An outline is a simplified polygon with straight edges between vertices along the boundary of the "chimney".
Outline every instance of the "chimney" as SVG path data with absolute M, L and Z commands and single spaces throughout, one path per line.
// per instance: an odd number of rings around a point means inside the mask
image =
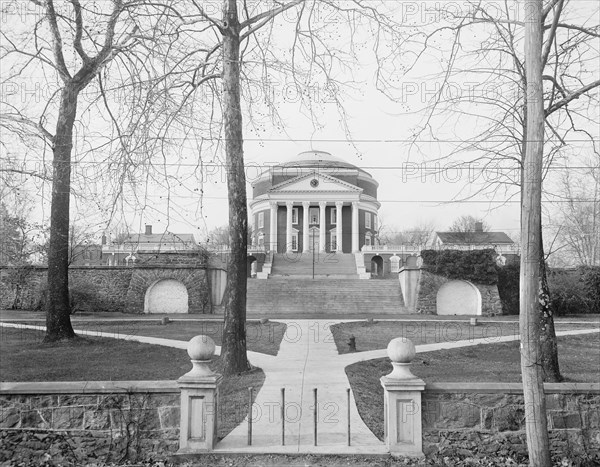
M 107 243 L 107 237 L 104 233 L 102 236 L 101 243 L 102 245 L 106 245 Z
M 481 222 L 475 222 L 475 232 L 483 232 L 483 223 Z
M 145 225 L 145 235 L 152 235 L 152 225 Z

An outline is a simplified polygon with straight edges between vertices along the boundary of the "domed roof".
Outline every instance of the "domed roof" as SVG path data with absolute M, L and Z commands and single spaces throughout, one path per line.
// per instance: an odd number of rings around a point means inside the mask
M 283 190 L 282 185 L 289 191 L 290 183 L 301 184 L 314 177 L 315 173 L 329 179 L 330 182 L 335 184 L 337 179 L 342 183 L 350 184 L 361 189 L 363 195 L 376 200 L 378 183 L 371 175 L 363 169 L 325 151 L 312 150 L 303 152 L 289 159 L 262 171 L 259 177 L 252 182 L 253 192 L 253 199 L 258 202 L 266 196 L 270 196 L 275 192 Z M 315 187 L 311 185 L 311 193 Z
M 285 162 L 283 162 L 278 166 L 287 167 L 312 168 L 345 168 L 356 169 L 363 172 L 365 171 L 356 166 L 345 161 L 344 160 L 325 151 L 313 150 L 302 152 Z

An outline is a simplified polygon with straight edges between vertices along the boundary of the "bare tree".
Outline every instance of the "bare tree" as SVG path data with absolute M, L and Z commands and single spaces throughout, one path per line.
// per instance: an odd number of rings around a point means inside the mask
M 487 222 L 478 219 L 471 215 L 463 215 L 456 219 L 448 229 L 449 231 L 454 232 L 460 232 L 464 233 L 477 231 L 478 223 L 482 231 L 490 231 L 490 226 Z
M 79 0 L 72 0 L 57 7 L 54 0 L 31 0 L 32 9 L 41 13 L 40 17 L 33 16 L 28 23 L 2 29 L 2 61 L 11 67 L 5 76 L 8 83 L 17 76 L 30 78 L 30 84 L 34 82 L 36 74 L 45 76 L 44 99 L 39 106 L 3 102 L 0 123 L 18 139 L 38 141 L 37 150 L 52 152 L 52 170 L 49 178 L 44 162 L 34 175 L 51 179 L 50 236 L 48 255 L 48 295 L 46 315 L 46 342 L 76 337 L 71 326 L 68 281 L 70 210 L 73 191 L 72 174 L 75 162 L 80 162 L 84 153 L 82 136 L 95 132 L 96 119 L 84 121 L 78 120 L 78 111 L 83 91 L 96 79 L 100 88 L 92 102 L 104 106 L 108 122 L 117 121 L 109 106 L 104 88 L 111 79 L 102 75 L 113 62 L 120 65 L 118 79 L 137 69 L 133 64 L 147 66 L 135 52 L 148 49 L 144 46 L 156 40 L 150 33 L 160 13 L 169 7 L 157 3 L 116 0 L 82 5 Z M 125 145 L 130 135 L 117 130 L 113 140 Z M 111 146 L 104 141 L 99 144 L 104 149 Z M 73 152 L 79 157 L 73 161 Z
M 543 385 L 543 371 L 539 364 L 542 359 L 540 342 L 539 311 L 539 293 L 541 279 L 539 246 L 541 245 L 541 202 L 544 143 L 544 102 L 542 96 L 542 45 L 543 39 L 542 0 L 527 0 L 525 6 L 528 16 L 525 26 L 525 59 L 527 124 L 522 189 L 521 224 L 520 301 L 521 370 L 526 411 L 526 432 L 530 466 L 541 467 L 551 465 L 545 397 Z
M 394 226 L 387 226 L 383 223 L 381 224 L 383 227 L 382 237 L 386 243 L 397 245 L 409 245 L 423 249 L 427 248 L 428 243 L 431 241 L 433 233 L 435 229 L 434 223 L 430 221 L 418 222 L 414 227 L 406 228 L 401 230 Z
M 229 225 L 224 225 L 211 229 L 208 233 L 207 242 L 211 247 L 215 247 L 220 248 L 220 247 L 229 246 Z
M 597 161 L 596 167 L 590 162 L 588 168 L 578 176 L 576 171 L 565 172 L 560 181 L 559 189 L 555 192 L 555 196 L 560 197 L 562 201 L 551 214 L 553 227 L 556 233 L 555 251 L 559 251 L 566 265 L 600 266 L 600 166 Z
M 263 112 L 255 110 L 257 101 L 251 93 L 258 88 L 261 93 L 260 103 L 266 105 L 269 123 L 284 126 L 278 112 L 272 87 L 291 85 L 300 90 L 300 111 L 305 112 L 316 128 L 320 127 L 318 106 L 311 94 L 303 91 L 322 83 L 340 114 L 343 128 L 347 129 L 341 96 L 343 89 L 352 84 L 352 64 L 357 62 L 362 45 L 354 42 L 343 44 L 336 40 L 339 28 L 344 28 L 351 37 L 360 30 L 374 38 L 374 49 L 378 66 L 384 65 L 382 40 L 383 33 L 392 34 L 401 20 L 393 18 L 386 2 L 378 0 L 367 4 L 356 0 L 343 4 L 327 0 L 292 0 L 272 5 L 261 3 L 252 5 L 231 0 L 223 0 L 221 18 L 206 9 L 206 5 L 194 3 L 195 10 L 189 11 L 181 30 L 196 40 L 178 49 L 185 59 L 169 58 L 173 62 L 185 64 L 185 70 L 181 67 L 178 86 L 182 89 L 182 106 L 200 98 L 212 108 L 210 134 L 223 142 L 229 205 L 229 252 L 222 353 L 225 374 L 239 373 L 249 368 L 246 353 L 245 319 L 246 313 L 246 268 L 248 227 L 243 146 L 243 127 L 262 127 Z M 247 119 L 243 125 L 242 116 Z
M 416 134 L 415 143 L 421 138 L 438 140 L 450 138 L 457 143 L 440 159 L 461 159 L 458 164 L 464 164 L 484 175 L 477 186 L 472 183 L 464 185 L 469 191 L 462 194 L 458 199 L 467 199 L 478 195 L 501 196 L 506 202 L 519 199 L 525 162 L 528 116 L 526 108 L 527 86 L 523 48 L 525 22 L 517 15 L 522 12 L 506 3 L 500 10 L 495 4 L 491 12 L 486 3 L 466 2 L 467 12 L 451 7 L 441 7 L 444 24 L 424 29 L 420 34 L 422 47 L 417 56 L 433 51 L 435 40 L 446 34 L 451 34 L 449 53 L 444 59 L 439 86 L 427 102 L 425 120 Z M 592 21 L 594 14 L 578 9 L 577 3 L 566 0 L 546 0 L 540 17 L 542 36 L 542 62 L 544 121 L 545 140 L 542 179 L 560 162 L 568 162 L 566 150 L 571 136 L 587 140 L 596 155 L 598 151 L 593 128 L 598 125 L 598 95 L 593 91 L 600 86 L 600 81 L 592 70 L 598 62 L 598 50 L 595 42 L 600 34 L 600 26 Z M 542 241 L 540 236 L 539 252 L 541 273 L 539 296 L 540 337 L 543 351 L 541 360 L 547 380 L 561 381 L 549 290 L 547 285 Z M 444 124 L 449 113 L 457 115 L 461 124 L 450 127 Z M 456 78 L 464 83 L 472 80 L 475 84 L 466 89 L 456 90 Z M 476 34 L 479 39 L 474 39 L 469 33 Z M 473 127 L 479 130 L 472 134 Z
M 461 238 L 467 242 L 473 242 L 482 241 L 478 237 L 478 232 L 486 232 L 490 230 L 490 226 L 487 222 L 478 219 L 471 215 L 463 215 L 458 218 L 452 223 L 448 229 L 451 232 L 461 233 Z
M 30 219 L 30 210 L 23 204 L 18 204 L 19 212 L 10 212 L 5 204 L 1 201 L 0 206 L 0 265 L 18 266 L 29 265 L 42 259 L 46 241 L 46 228 L 41 224 Z

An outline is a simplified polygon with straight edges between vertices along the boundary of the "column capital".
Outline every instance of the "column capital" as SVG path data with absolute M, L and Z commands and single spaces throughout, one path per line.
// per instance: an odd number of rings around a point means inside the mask
M 293 206 L 293 201 L 286 201 L 286 203 L 285 203 L 287 208 L 291 209 Z
M 359 202 L 357 201 L 352 201 L 352 207 L 356 209 L 357 207 L 358 209 Z
M 270 201 L 269 203 L 271 208 L 276 208 L 278 206 L 278 202 L 276 201 Z
M 319 207 L 323 209 L 324 208 L 325 208 L 327 203 L 324 201 L 319 201 Z
M 303 200 L 302 205 L 304 208 L 308 208 L 310 206 L 310 202 L 308 201 L 304 201 Z
M 342 207 L 344 203 L 341 201 L 336 201 L 335 204 L 337 208 Z

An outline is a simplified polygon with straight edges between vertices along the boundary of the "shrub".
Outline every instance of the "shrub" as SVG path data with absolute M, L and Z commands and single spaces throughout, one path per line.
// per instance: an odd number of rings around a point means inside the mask
M 100 304 L 97 298 L 97 293 L 95 288 L 90 284 L 82 283 L 84 284 L 77 284 L 69 287 L 69 294 L 71 310 L 72 314 L 79 311 L 98 311 Z
M 520 300 L 519 297 L 520 275 L 520 266 L 518 262 L 513 262 L 501 267 L 497 267 L 498 281 L 498 291 L 502 306 L 503 315 L 519 315 Z
M 557 316 L 592 313 L 600 313 L 600 267 L 586 267 L 575 270 L 555 269 L 548 269 L 548 284 L 550 291 L 552 309 Z M 503 314 L 519 315 L 519 281 L 520 267 L 517 262 L 498 268 L 498 290 L 502 304 Z
M 588 267 L 584 269 L 583 282 L 584 289 L 590 309 L 590 313 L 600 313 L 600 266 L 596 266 L 594 267 Z
M 498 254 L 492 249 L 467 251 L 459 250 L 422 250 L 421 255 L 425 267 L 432 273 L 452 279 L 466 280 L 477 283 L 489 285 L 497 284 L 498 278 L 495 259 Z
M 69 294 L 71 314 L 81 311 L 103 311 L 95 289 L 91 284 L 78 284 L 69 287 Z M 48 298 L 48 287 L 47 283 L 42 290 L 34 308 L 36 311 L 45 310 Z
M 548 276 L 548 280 L 554 312 L 558 315 L 596 313 L 600 313 L 600 267 L 588 267 L 574 270 L 563 270 L 557 269 L 549 271 Z

